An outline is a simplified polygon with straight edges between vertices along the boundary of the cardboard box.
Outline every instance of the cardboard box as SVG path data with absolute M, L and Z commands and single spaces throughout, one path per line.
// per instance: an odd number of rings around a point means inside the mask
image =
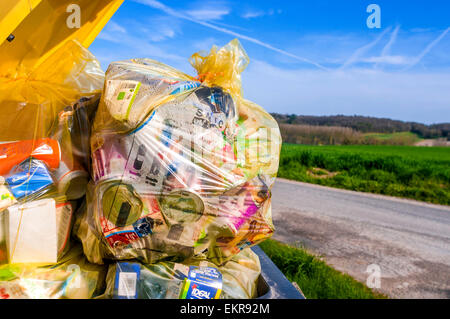
M 55 201 L 52 199 L 44 199 L 19 205 L 15 205 L 8 208 L 6 212 L 6 238 L 9 263 L 56 263 L 58 254 L 58 238 L 56 210 Z

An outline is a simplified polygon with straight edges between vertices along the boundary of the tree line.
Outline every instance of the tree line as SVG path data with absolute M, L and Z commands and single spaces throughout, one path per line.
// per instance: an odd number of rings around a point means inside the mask
M 408 132 L 416 134 L 421 138 L 427 139 L 442 138 L 450 140 L 450 123 L 443 123 L 428 125 L 415 122 L 407 122 L 385 118 L 380 118 L 354 115 L 354 116 L 339 115 L 329 116 L 315 116 L 288 114 L 271 113 L 280 125 L 282 124 L 315 126 L 326 127 L 332 127 L 341 135 L 353 137 L 350 139 L 359 139 L 358 133 L 385 133 Z M 294 128 L 285 126 L 284 130 L 293 133 Z M 337 128 L 348 128 L 354 131 L 344 130 L 340 130 Z M 301 131 L 311 131 L 311 128 L 305 128 Z M 321 129 L 320 133 L 324 133 Z

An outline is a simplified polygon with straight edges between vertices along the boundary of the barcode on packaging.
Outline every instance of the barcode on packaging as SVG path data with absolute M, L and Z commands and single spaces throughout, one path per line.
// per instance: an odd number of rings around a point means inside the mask
M 118 296 L 125 297 L 130 297 L 134 298 L 136 294 L 137 274 L 134 272 L 120 272 L 119 276 L 118 295 Z

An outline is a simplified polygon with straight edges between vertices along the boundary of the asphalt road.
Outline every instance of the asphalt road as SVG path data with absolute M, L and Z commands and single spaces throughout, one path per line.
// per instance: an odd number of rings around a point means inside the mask
M 373 273 L 367 272 L 369 265 L 375 264 L 372 269 L 380 271 L 380 291 L 394 298 L 450 298 L 450 207 L 423 203 L 416 201 L 337 189 L 281 179 L 277 179 L 272 191 L 273 219 L 276 229 L 274 238 L 286 243 L 300 245 L 323 257 L 328 264 L 362 282 L 376 284 Z

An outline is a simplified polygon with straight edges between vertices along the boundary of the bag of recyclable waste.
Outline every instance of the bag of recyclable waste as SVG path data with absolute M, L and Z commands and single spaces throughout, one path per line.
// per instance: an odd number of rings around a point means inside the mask
M 0 266 L 0 299 L 87 299 L 95 297 L 104 292 L 104 284 L 107 271 L 107 267 L 88 263 L 83 254 L 81 245 L 73 245 L 68 252 L 58 263 L 46 265 L 26 264 L 8 264 Z
M 281 141 L 279 129 L 275 120 L 259 106 L 243 98 L 241 86 L 241 74 L 250 61 L 237 39 L 220 49 L 214 47 L 209 54 L 197 53 L 192 56 L 191 63 L 199 74 L 195 78 L 151 59 L 137 59 L 111 63 L 107 70 L 103 92 L 93 125 L 91 139 L 92 173 L 93 180 L 88 197 L 88 209 L 78 222 L 77 235 L 82 241 L 85 253 L 91 262 L 102 263 L 103 259 L 138 259 L 146 263 L 154 263 L 162 259 L 180 261 L 205 252 L 210 260 L 218 265 L 222 264 L 246 247 L 254 245 L 271 236 L 274 230 L 271 218 L 271 191 L 278 169 Z
M 76 41 L 68 41 L 31 70 L 20 63 L 13 69 L 1 68 L 0 73 L 0 107 L 1 111 L 0 140 L 0 263 L 54 263 L 69 249 L 68 238 L 70 234 L 76 202 L 85 195 L 90 169 L 90 128 L 99 102 L 104 76 L 99 63 L 91 53 Z
M 161 262 L 154 264 L 143 264 L 136 261 L 123 261 L 114 263 L 109 266 L 106 282 L 107 287 L 105 293 L 101 298 L 127 299 L 251 299 L 257 297 L 257 281 L 261 272 L 261 268 L 258 256 L 249 248 L 245 248 L 224 265 L 219 267 L 207 260 L 205 255 L 195 256 L 182 263 L 166 262 Z

